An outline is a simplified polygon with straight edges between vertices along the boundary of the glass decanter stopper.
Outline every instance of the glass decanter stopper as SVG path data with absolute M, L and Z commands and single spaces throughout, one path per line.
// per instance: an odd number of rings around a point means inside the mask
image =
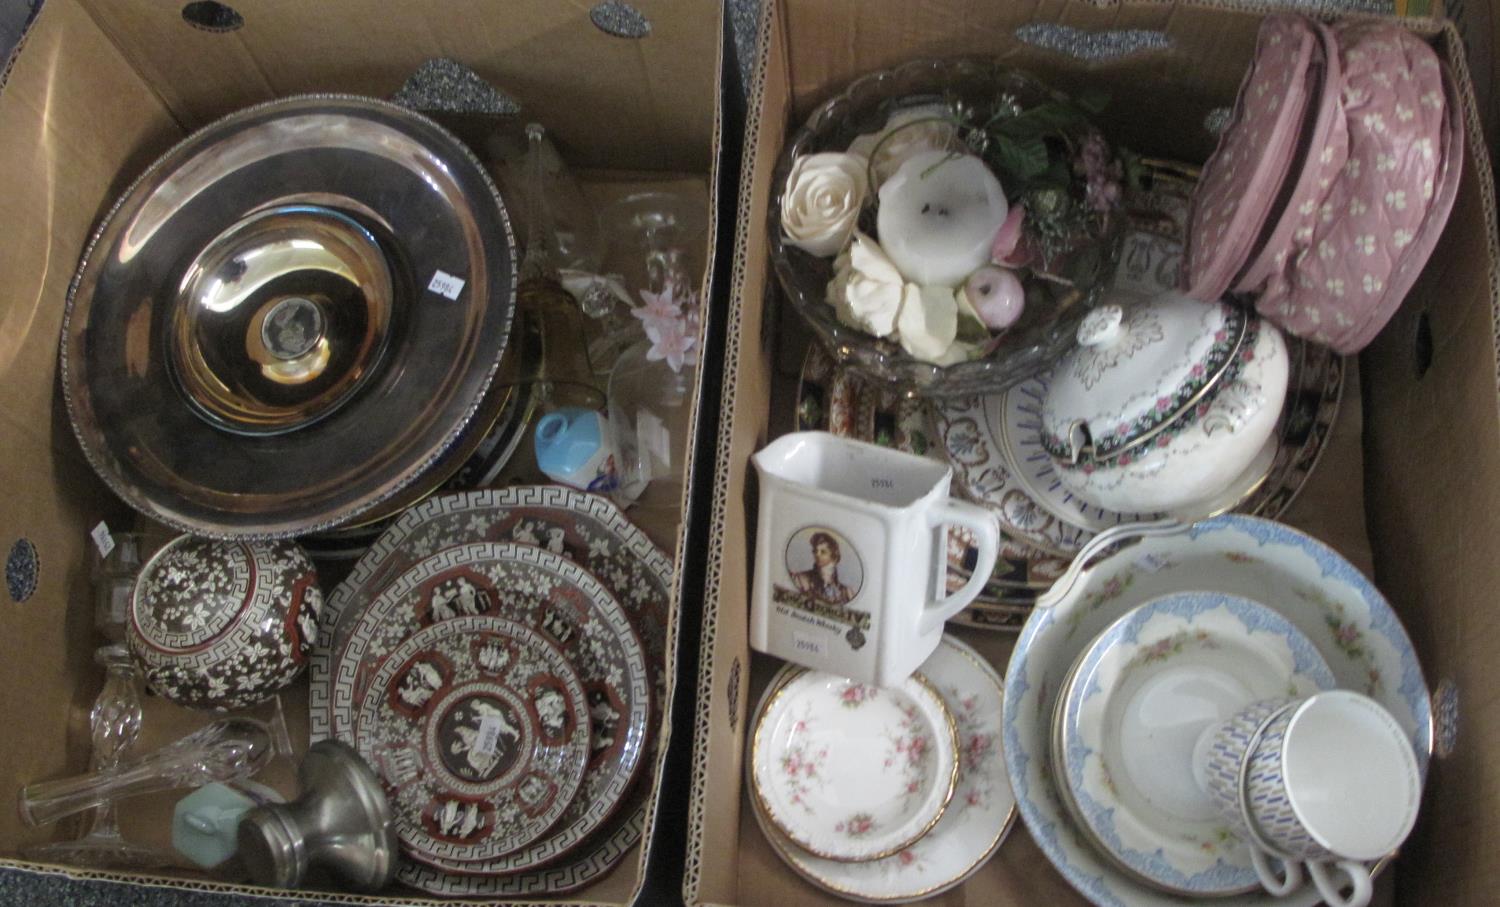
M 135 760 L 101 768 L 87 774 L 31 784 L 22 789 L 18 804 L 20 816 L 29 826 L 42 826 L 90 808 L 111 804 L 128 797 L 247 778 L 264 769 L 280 748 L 269 724 L 250 718 L 223 718 Z M 104 737 L 120 737 L 119 728 Z M 122 728 L 130 722 L 119 722 Z

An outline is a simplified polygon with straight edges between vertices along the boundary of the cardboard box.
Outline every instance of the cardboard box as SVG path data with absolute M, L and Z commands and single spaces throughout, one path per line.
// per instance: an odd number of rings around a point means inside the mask
M 879 0 L 772 0 L 765 9 L 751 84 L 724 372 L 724 395 L 711 522 L 715 540 L 707 580 L 684 896 L 689 905 L 838 904 L 781 863 L 756 825 L 743 784 L 748 715 L 778 661 L 748 650 L 748 609 L 756 500 L 749 455 L 792 425 L 793 389 L 806 330 L 780 298 L 768 260 L 766 218 L 773 168 L 787 138 L 813 109 L 860 75 L 924 56 L 995 55 L 1067 90 L 1100 83 L 1113 93 L 1102 126 L 1121 143 L 1150 156 L 1201 163 L 1212 150 L 1212 137 L 1200 126 L 1211 108 L 1231 104 L 1253 48 L 1260 14 L 1202 4 Z M 1497 242 L 1491 169 L 1459 36 L 1451 24 L 1411 19 L 1405 24 L 1427 38 L 1458 74 L 1468 138 L 1461 194 L 1436 253 L 1402 309 L 1358 364 L 1362 388 L 1346 387 L 1343 411 L 1324 460 L 1285 520 L 1329 542 L 1374 578 L 1402 617 L 1440 704 L 1439 744 L 1416 831 L 1381 884 L 1399 904 L 1491 903 L 1500 874 L 1500 862 L 1479 841 L 1500 815 L 1500 762 L 1489 756 L 1500 741 L 1500 711 L 1490 672 L 1497 621 L 1493 591 L 1500 579 L 1492 543 L 1500 534 L 1500 427 L 1496 381 Z M 1018 824 L 992 861 L 967 882 L 930 903 L 975 905 L 1083 903 Z M 1050 37 L 1143 29 L 1165 38 L 1166 48 L 1117 56 L 1070 57 L 1020 40 L 1018 27 L 1050 22 Z M 1013 638 L 965 630 L 959 633 L 1003 670 Z M 1095 51 L 1109 42 L 1079 42 Z
M 710 298 L 720 155 L 719 79 L 723 62 L 721 9 L 695 0 L 638 0 L 633 5 L 649 24 L 649 34 L 637 38 L 608 33 L 591 16 L 591 4 L 465 0 L 436 4 L 335 0 L 311 4 L 236 0 L 228 31 L 199 28 L 181 0 L 49 0 L 0 77 L 0 218 L 8 227 L 0 251 L 0 382 L 9 390 L 0 404 L 0 484 L 8 490 L 0 514 L 0 545 L 7 551 L 24 538 L 40 559 L 34 592 L 0 609 L 0 708 L 7 731 L 0 733 L 0 788 L 10 798 L 25 783 L 86 771 L 89 754 L 88 712 L 103 680 L 91 657 L 96 646 L 86 556 L 89 529 L 102 520 L 122 529 L 135 519 L 90 470 L 72 434 L 57 380 L 58 340 L 68 287 L 87 239 L 118 196 L 147 165 L 189 132 L 244 106 L 292 94 L 335 91 L 389 98 L 424 61 L 444 56 L 468 66 L 544 123 L 569 162 L 604 196 L 632 187 L 692 187 L 707 210 L 709 225 L 701 254 L 704 298 Z M 689 494 L 633 513 L 677 563 L 676 598 L 698 594 L 683 578 L 700 572 L 687 559 L 704 546 L 688 537 Z M 615 870 L 570 897 L 596 904 L 630 904 L 645 884 L 648 842 L 628 851 Z M 180 794 L 132 800 L 120 818 L 127 838 L 167 848 L 171 808 Z M 12 808 L 0 810 L 0 868 L 38 869 L 17 857 L 26 846 L 76 835 L 74 823 L 31 831 Z M 140 751 L 161 745 L 210 718 L 148 697 Z M 218 885 L 202 874 L 182 872 L 154 876 L 64 870 L 73 875 L 200 890 L 272 892 Z M 651 841 L 670 741 L 670 701 L 661 707 L 661 743 L 648 770 L 651 793 L 642 841 Z M 305 682 L 282 696 L 295 745 L 307 745 Z M 296 793 L 290 758 L 266 779 L 285 794 Z M 395 890 L 376 897 L 345 900 L 387 903 L 424 900 Z M 695 430 L 716 415 L 694 403 Z M 698 445 L 690 436 L 679 453 L 689 455 Z M 676 609 L 667 672 L 672 676 Z

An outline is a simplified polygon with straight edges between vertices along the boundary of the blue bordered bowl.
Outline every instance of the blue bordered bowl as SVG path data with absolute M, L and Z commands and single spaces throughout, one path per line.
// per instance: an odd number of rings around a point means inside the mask
M 1409 638 L 1388 602 L 1359 570 L 1329 547 L 1299 531 L 1273 521 L 1228 514 L 1190 526 L 1124 527 L 1103 534 L 1078 557 L 1085 567 L 1064 577 L 1039 603 L 1018 640 L 1007 669 L 1004 721 L 1006 763 L 1022 817 L 1040 847 L 1069 882 L 1098 905 L 1180 905 L 1182 900 L 1152 888 L 1122 870 L 1089 845 L 1059 799 L 1050 765 L 1052 717 L 1065 677 L 1092 640 L 1129 609 L 1166 594 L 1193 589 L 1224 592 L 1266 602 L 1311 639 L 1341 687 L 1366 693 L 1391 712 L 1411 738 L 1424 779 L 1432 747 L 1432 712 L 1429 691 Z M 1320 896 L 1312 886 L 1280 900 L 1260 891 L 1219 899 L 1218 904 L 1310 907 Z M 1139 534 L 1139 542 L 1101 556 L 1101 551 Z

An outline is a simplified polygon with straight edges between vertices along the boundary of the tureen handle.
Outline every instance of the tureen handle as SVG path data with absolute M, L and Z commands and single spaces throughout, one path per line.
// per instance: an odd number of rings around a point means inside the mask
M 1038 597 L 1034 606 L 1036 610 L 1054 606 L 1066 596 L 1084 572 L 1109 548 L 1120 543 L 1151 537 L 1170 536 L 1184 531 L 1191 525 L 1171 518 L 1140 523 L 1123 523 L 1102 531 L 1082 547 L 1061 577 L 1049 588 Z

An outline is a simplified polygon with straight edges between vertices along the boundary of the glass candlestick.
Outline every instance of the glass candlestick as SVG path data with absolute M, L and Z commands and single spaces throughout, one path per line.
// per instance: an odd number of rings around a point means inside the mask
M 264 722 L 246 718 L 222 718 L 141 758 L 74 777 L 35 783 L 22 789 L 18 804 L 20 816 L 30 826 L 41 826 L 88 809 L 111 804 L 128 797 L 247 778 L 264 768 L 279 750 L 272 728 Z
M 116 769 L 132 747 L 139 733 L 142 720 L 142 708 L 139 691 L 140 676 L 127 650 L 117 643 L 97 649 L 94 660 L 106 671 L 105 683 L 90 712 L 93 772 L 100 773 Z M 120 835 L 113 803 L 105 803 L 97 809 L 84 836 L 78 840 L 54 843 L 27 849 L 27 858 L 44 862 L 96 867 L 107 866 L 143 869 L 167 866 L 174 862 L 167 852 L 129 843 Z

